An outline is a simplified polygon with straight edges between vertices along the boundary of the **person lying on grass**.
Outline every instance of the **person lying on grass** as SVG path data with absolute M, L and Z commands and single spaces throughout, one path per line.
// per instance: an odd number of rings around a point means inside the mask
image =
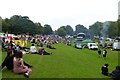
M 6 66 L 8 70 L 13 70 L 13 58 L 14 58 L 16 53 L 13 53 L 18 51 L 13 51 L 13 49 L 7 49 L 7 55 L 2 63 L 0 67 L 0 71 L 1 70 Z M 27 67 L 32 67 L 32 66 L 28 64 L 25 62 L 24 61 L 24 65 L 29 66 Z
M 110 73 L 110 77 L 111 76 L 113 80 L 120 80 L 120 66 L 116 66 L 116 69 L 111 72 L 113 73 Z
M 43 47 L 39 47 L 38 52 L 39 55 L 51 55 L 53 53 L 50 53 L 46 52 L 44 48 Z
M 20 51 L 16 53 L 16 55 L 13 60 L 13 72 L 16 73 L 20 74 L 24 74 L 24 76 L 28 78 L 31 73 L 32 73 L 32 69 L 27 67 L 27 65 L 26 67 L 23 61 L 22 55 L 23 55 L 21 51 Z

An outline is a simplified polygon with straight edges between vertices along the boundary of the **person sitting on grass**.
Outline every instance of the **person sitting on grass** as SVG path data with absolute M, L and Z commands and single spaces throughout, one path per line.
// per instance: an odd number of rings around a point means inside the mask
M 108 64 L 104 64 L 104 66 L 102 66 L 101 71 L 102 69 L 102 74 L 106 76 L 108 76 L 109 72 L 108 74 L 108 67 L 109 65 Z
M 14 65 L 13 72 L 16 73 L 20 74 L 23 73 L 24 75 L 24 76 L 28 78 L 31 73 L 32 73 L 32 69 L 27 67 L 27 65 L 26 67 L 23 61 L 22 54 L 23 53 L 19 51 L 18 53 L 17 51 L 17 53 L 13 60 L 13 67 Z
M 52 49 L 57 49 L 53 47 L 49 41 L 46 45 L 47 48 Z
M 32 46 L 30 48 L 30 52 L 33 54 L 37 54 L 37 49 L 34 45 L 33 43 Z
M 43 43 L 40 41 L 38 41 L 37 44 L 38 45 L 36 46 L 43 47 Z
M 14 58 L 16 53 L 14 53 L 12 49 L 8 49 L 7 51 L 7 55 L 2 63 L 0 67 L 0 71 L 1 70 L 6 66 L 8 70 L 13 70 L 13 58 Z M 30 65 L 25 62 L 24 63 L 25 65 L 29 67 L 33 67 Z
M 51 55 L 53 53 L 50 53 L 46 52 L 44 48 L 43 47 L 39 47 L 38 52 L 39 55 Z
M 110 72 L 110 76 L 111 76 L 113 80 L 120 80 L 120 66 L 116 66 L 116 68 L 114 71 L 113 70 L 111 74 Z

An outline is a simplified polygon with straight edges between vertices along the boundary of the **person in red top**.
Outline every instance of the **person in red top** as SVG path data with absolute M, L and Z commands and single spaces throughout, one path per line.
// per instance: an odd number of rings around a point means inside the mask
M 8 38 L 11 42 L 12 40 L 12 36 L 8 36 Z

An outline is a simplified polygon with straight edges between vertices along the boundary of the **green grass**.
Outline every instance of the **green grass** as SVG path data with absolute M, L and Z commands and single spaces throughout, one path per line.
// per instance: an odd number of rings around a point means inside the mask
M 75 49 L 75 48 L 71 46 L 67 46 L 63 44 L 57 44 L 53 46 L 56 47 L 56 50 L 52 50 L 47 48 L 45 49 L 49 52 L 51 52 L 54 54 L 50 55 L 46 55 L 30 54 L 25 54 L 23 57 L 25 62 L 26 62 L 32 65 L 33 66 L 32 71 L 33 69 L 33 73 L 30 76 L 30 78 L 110 78 L 101 74 L 101 66 L 106 63 L 110 64 L 109 65 L 109 72 L 113 71 L 114 70 L 116 65 L 118 65 L 118 52 L 116 51 L 112 51 L 108 49 L 107 51 L 108 51 L 107 57 L 108 58 L 104 59 L 101 54 L 101 56 L 102 57 L 98 58 L 97 51 L 93 51 L 88 49 Z M 2 77 L 5 78 L 24 78 L 24 76 L 23 75 L 19 75 L 14 73 L 10 71 L 5 68 L 2 71 Z M 6 52 L 3 52 L 2 55 L 3 61 L 6 55 Z

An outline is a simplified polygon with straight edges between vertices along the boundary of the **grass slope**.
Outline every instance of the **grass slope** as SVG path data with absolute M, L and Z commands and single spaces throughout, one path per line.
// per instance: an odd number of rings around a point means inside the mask
M 103 76 L 101 73 L 101 67 L 104 63 L 108 63 L 109 65 L 109 72 L 110 72 L 115 69 L 115 66 L 118 65 L 118 52 L 116 51 L 107 50 L 108 52 L 107 57 L 108 58 L 104 59 L 101 54 L 101 56 L 102 57 L 98 58 L 97 53 L 97 51 L 93 51 L 88 49 L 75 49 L 75 48 L 71 46 L 67 46 L 63 44 L 58 44 L 54 45 L 56 48 L 56 50 L 53 50 L 46 48 L 48 52 L 52 52 L 53 54 L 49 56 L 49 55 L 44 56 L 46 55 L 29 54 L 24 55 L 24 57 L 23 57 L 25 61 L 26 62 L 32 65 L 33 65 L 33 69 L 32 67 L 33 72 L 30 76 L 30 78 L 108 78 L 110 77 Z M 5 68 L 4 68 L 2 72 L 2 77 L 5 78 L 24 78 L 24 76 L 13 73 Z M 5 58 L 6 54 L 7 53 L 3 52 L 3 59 Z

